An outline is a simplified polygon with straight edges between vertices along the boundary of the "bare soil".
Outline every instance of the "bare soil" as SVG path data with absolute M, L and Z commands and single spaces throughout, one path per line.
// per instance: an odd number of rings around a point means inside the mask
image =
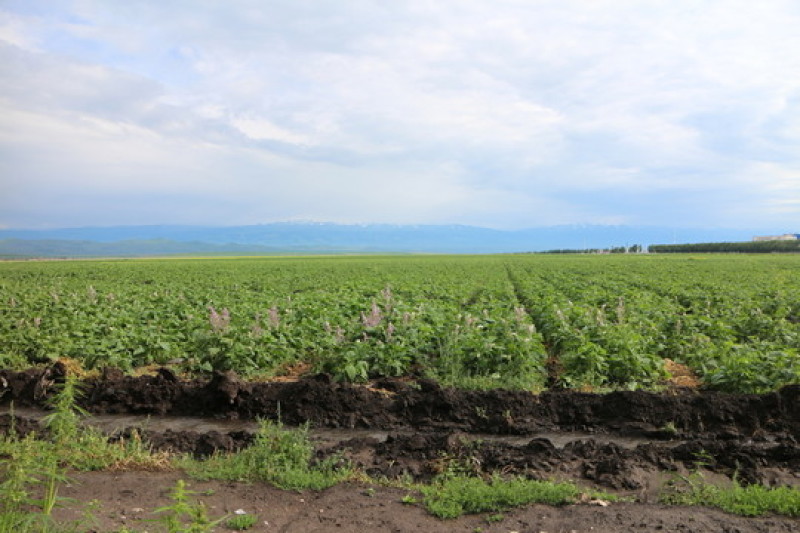
M 212 482 L 191 482 L 190 488 L 199 492 L 214 491 L 211 495 L 197 494 L 194 498 L 207 504 L 211 517 L 218 517 L 241 510 L 258 516 L 258 525 L 250 531 L 269 532 L 341 532 L 345 533 L 384 532 L 512 532 L 528 533 L 589 532 L 596 533 L 660 531 L 680 531 L 697 533 L 742 532 L 800 532 L 799 521 L 779 517 L 741 518 L 718 510 L 695 507 L 673 507 L 651 504 L 618 503 L 605 507 L 584 504 L 559 507 L 532 505 L 502 513 L 499 522 L 490 522 L 492 514 L 466 516 L 453 520 L 438 520 L 419 505 L 404 505 L 400 500 L 408 493 L 404 490 L 349 484 L 342 484 L 321 492 L 298 492 L 282 491 L 266 485 Z M 159 518 L 150 511 L 168 503 L 169 490 L 181 476 L 177 473 L 99 472 L 74 475 L 72 485 L 61 490 L 61 495 L 83 502 L 98 501 L 97 523 L 87 526 L 87 530 L 110 531 L 125 526 L 136 531 L 155 530 L 152 520 Z M 79 520 L 81 515 L 71 508 L 56 510 L 56 517 L 65 520 Z
M 318 458 L 341 453 L 367 474 L 395 479 L 402 476 L 420 481 L 430 480 L 455 458 L 478 474 L 499 472 L 537 479 L 568 479 L 588 487 L 617 492 L 639 502 L 604 506 L 576 505 L 560 508 L 534 505 L 504 513 L 501 521 L 490 523 L 485 515 L 440 522 L 419 506 L 402 505 L 403 491 L 346 484 L 318 493 L 287 493 L 262 484 L 250 485 L 213 482 L 192 483 L 194 490 L 214 489 L 213 496 L 196 496 L 212 507 L 212 514 L 220 515 L 240 509 L 259 514 L 261 531 L 363 531 L 365 527 L 388 531 L 625 531 L 800 531 L 800 521 L 781 517 L 741 518 L 712 509 L 662 506 L 656 503 L 665 483 L 677 475 L 700 470 L 713 479 L 730 480 L 734 475 L 744 483 L 800 486 L 800 384 L 762 395 L 725 394 L 679 387 L 658 393 L 636 391 L 598 394 L 556 390 L 538 394 L 500 390 L 477 392 L 442 388 L 433 382 L 384 379 L 365 386 L 336 383 L 323 374 L 288 382 L 251 383 L 242 381 L 233 373 L 217 373 L 209 380 L 182 381 L 167 368 L 152 376 L 130 377 L 109 368 L 99 378 L 84 381 L 81 406 L 96 415 L 147 415 L 167 417 L 167 427 L 145 429 L 145 435 L 156 448 L 206 455 L 218 450 L 231 451 L 251 444 L 252 430 L 186 429 L 185 417 L 204 417 L 225 420 L 281 419 L 286 425 L 310 424 Z M 168 503 L 167 492 L 181 473 L 106 473 L 73 474 L 74 482 L 61 493 L 80 502 L 102 501 L 98 531 L 111 530 L 123 523 L 142 531 L 149 511 Z M 62 365 L 23 372 L 0 371 L 0 406 L 43 408 L 66 372 Z M 40 430 L 37 420 L 17 417 L 16 431 Z M 11 424 L 8 416 L 0 418 L 0 432 Z M 76 509 L 63 509 L 64 518 Z

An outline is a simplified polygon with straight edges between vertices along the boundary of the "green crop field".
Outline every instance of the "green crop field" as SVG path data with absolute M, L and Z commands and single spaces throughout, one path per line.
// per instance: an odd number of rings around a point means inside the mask
M 63 358 L 78 360 L 87 369 L 113 366 L 128 370 L 154 364 L 169 364 L 183 372 L 196 373 L 231 369 L 247 376 L 275 376 L 300 367 L 331 374 L 338 379 L 356 382 L 382 376 L 422 375 L 458 387 L 543 389 L 553 386 L 600 389 L 658 388 L 666 379 L 665 358 L 690 366 L 705 386 L 723 391 L 760 392 L 800 381 L 800 255 L 597 256 L 500 255 L 494 256 L 429 256 L 265 258 L 23 262 L 0 262 L 0 368 L 19 368 Z

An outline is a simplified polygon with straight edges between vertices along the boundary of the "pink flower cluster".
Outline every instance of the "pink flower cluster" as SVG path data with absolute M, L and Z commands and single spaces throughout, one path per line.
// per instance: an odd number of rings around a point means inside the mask
M 365 328 L 373 328 L 379 325 L 382 319 L 382 312 L 378 305 L 373 301 L 371 308 L 369 316 L 362 312 L 361 315 L 362 323 Z
M 222 333 L 228 330 L 230 323 L 230 315 L 229 311 L 226 307 L 219 312 L 212 306 L 208 306 L 210 312 L 209 319 L 213 333 Z

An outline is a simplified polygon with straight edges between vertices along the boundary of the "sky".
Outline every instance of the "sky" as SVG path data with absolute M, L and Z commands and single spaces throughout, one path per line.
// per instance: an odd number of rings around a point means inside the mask
M 463 224 L 507 229 L 569 224 L 651 225 L 684 228 L 731 228 L 800 233 L 800 3 L 795 0 L 373 0 L 125 0 L 0 0 L 0 228 L 33 228 L 157 224 L 240 225 L 296 220 L 346 223 Z

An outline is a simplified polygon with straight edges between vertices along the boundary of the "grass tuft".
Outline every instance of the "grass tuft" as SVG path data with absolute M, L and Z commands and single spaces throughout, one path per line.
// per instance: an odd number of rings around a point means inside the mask
M 575 484 L 530 480 L 522 478 L 504 479 L 496 475 L 487 481 L 481 478 L 458 475 L 447 476 L 422 489 L 424 504 L 430 513 L 440 518 L 455 518 L 464 514 L 487 512 L 496 512 L 531 503 L 541 503 L 551 505 L 563 505 L 577 502 L 582 492 Z
M 766 487 L 762 485 L 754 485 L 742 486 L 735 479 L 731 487 L 722 487 L 705 481 L 700 473 L 683 478 L 682 483 L 663 493 L 661 497 L 662 503 L 677 505 L 699 505 L 716 507 L 728 512 L 739 515 L 752 517 L 772 513 L 793 517 L 800 517 L 800 489 L 786 486 L 778 487 Z
M 204 460 L 189 458 L 183 460 L 182 465 L 192 477 L 203 480 L 210 479 L 244 481 L 264 481 L 283 489 L 294 490 L 306 489 L 323 490 L 353 476 L 352 468 L 342 465 L 338 457 L 332 457 L 316 463 L 312 462 L 314 451 L 308 437 L 308 428 L 285 429 L 282 424 L 269 421 L 261 421 L 259 430 L 252 445 L 236 453 L 218 454 Z

